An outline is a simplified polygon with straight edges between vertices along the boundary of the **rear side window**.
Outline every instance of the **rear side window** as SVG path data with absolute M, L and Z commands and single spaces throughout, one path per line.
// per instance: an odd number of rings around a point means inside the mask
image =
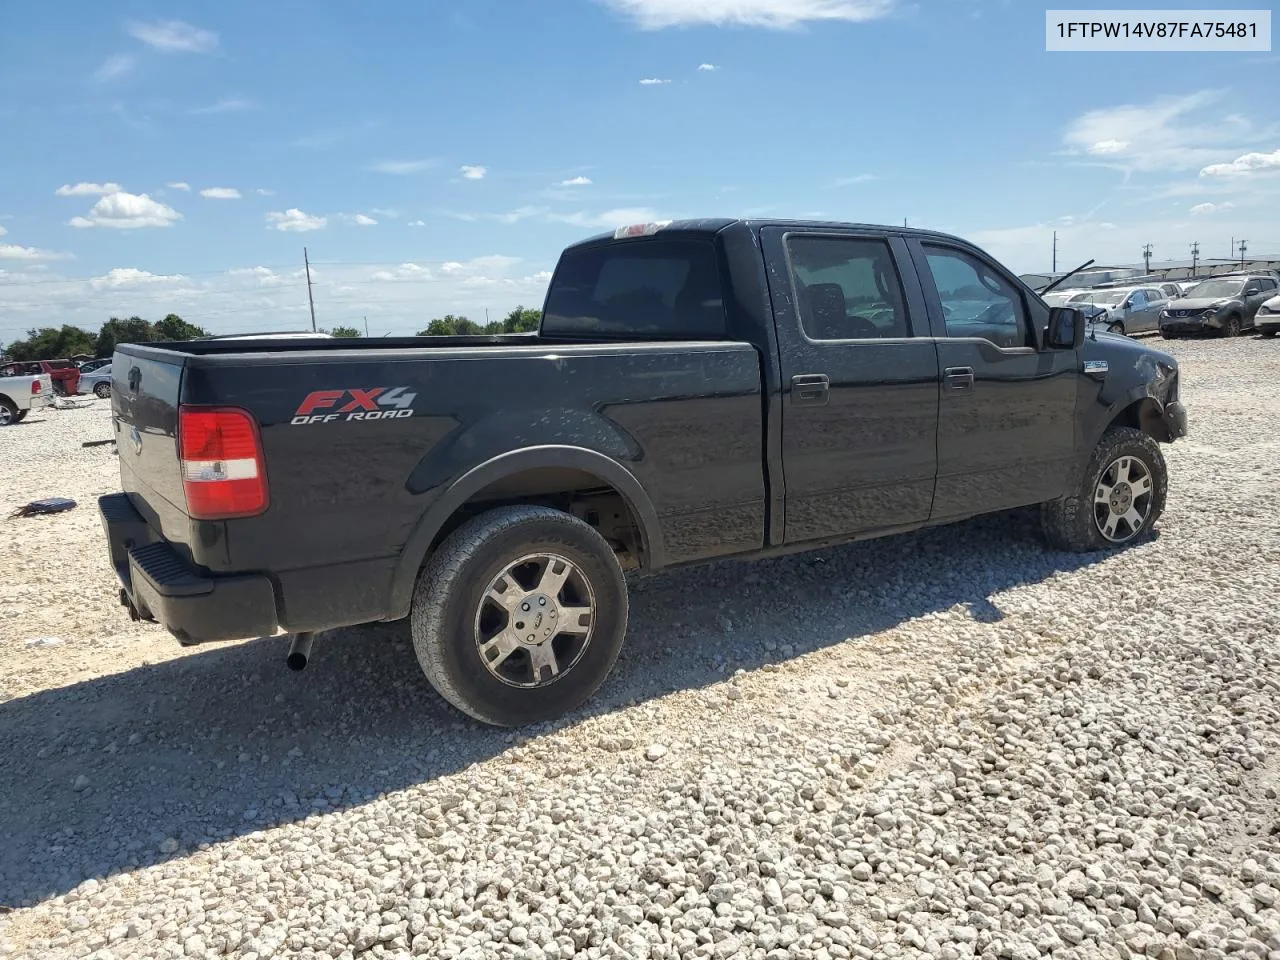
M 547 298 L 542 329 L 543 335 L 598 336 L 613 338 L 694 339 L 723 337 L 726 328 L 723 296 L 714 247 L 709 241 L 655 239 L 602 245 L 569 252 L 562 257 Z
M 802 326 L 806 335 L 813 340 L 900 338 L 909 336 L 902 287 L 888 244 L 883 240 L 795 235 L 787 240 Z

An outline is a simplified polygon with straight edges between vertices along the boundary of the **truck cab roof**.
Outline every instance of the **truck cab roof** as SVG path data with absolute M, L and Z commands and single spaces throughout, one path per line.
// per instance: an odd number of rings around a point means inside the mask
M 850 230 L 939 239 L 970 244 L 960 238 L 940 232 L 901 226 L 839 221 L 777 218 L 696 218 L 624 225 L 611 232 L 600 233 L 569 246 L 568 250 L 622 240 L 639 239 L 660 235 L 664 237 L 680 239 L 710 239 L 727 230 L 740 227 L 755 233 L 764 228 L 777 227 L 811 230 Z

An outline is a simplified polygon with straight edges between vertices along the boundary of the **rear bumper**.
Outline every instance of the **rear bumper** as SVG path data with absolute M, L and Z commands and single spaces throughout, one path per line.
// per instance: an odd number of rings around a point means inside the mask
M 99 497 L 99 510 L 108 544 L 111 561 L 122 584 L 121 601 L 138 618 L 160 623 L 185 645 L 216 641 L 246 639 L 276 634 L 279 622 L 272 580 L 261 574 L 215 575 L 192 565 L 170 544 L 153 531 L 131 503 L 127 495 L 122 493 Z

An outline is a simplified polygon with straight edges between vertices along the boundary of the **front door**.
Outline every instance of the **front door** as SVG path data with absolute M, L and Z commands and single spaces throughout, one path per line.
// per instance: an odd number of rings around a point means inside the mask
M 938 476 L 932 513 L 934 520 L 948 520 L 1049 500 L 1061 495 L 1075 459 L 1075 405 L 1079 376 L 1076 350 L 1043 350 L 1031 318 L 1044 312 L 1004 270 L 971 248 L 945 243 L 909 241 L 930 311 L 942 372 L 938 438 Z
M 929 518 L 935 482 L 939 392 L 937 354 L 929 334 L 927 314 L 918 286 L 903 285 L 901 263 L 911 266 L 903 239 L 868 233 L 771 228 L 762 232 L 767 262 L 774 266 L 770 279 L 783 382 L 783 454 L 785 485 L 785 543 L 831 540 L 920 524 Z

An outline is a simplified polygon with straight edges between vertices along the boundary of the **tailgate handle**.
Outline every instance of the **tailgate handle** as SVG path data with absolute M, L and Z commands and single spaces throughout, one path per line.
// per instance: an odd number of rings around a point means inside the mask
M 806 374 L 793 376 L 791 381 L 793 405 L 826 405 L 829 398 L 829 377 L 824 374 Z
M 974 387 L 975 377 L 973 367 L 953 367 L 945 369 L 944 374 L 945 383 L 947 388 L 954 391 L 969 390 Z

